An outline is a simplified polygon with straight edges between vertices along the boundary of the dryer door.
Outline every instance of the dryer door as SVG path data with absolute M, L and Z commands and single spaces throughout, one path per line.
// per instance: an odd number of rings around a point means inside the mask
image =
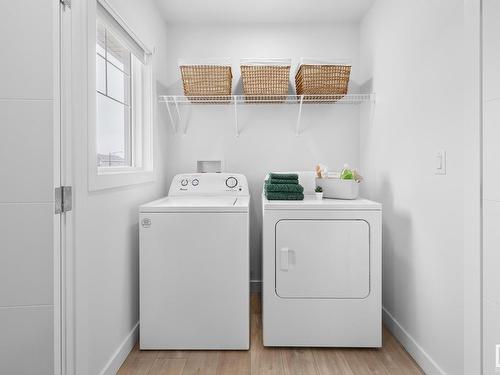
M 344 298 L 361 299 L 367 297 L 370 291 L 370 271 L 369 224 L 363 220 L 280 220 L 276 225 L 275 262 L 276 282 L 276 294 L 283 298 Z

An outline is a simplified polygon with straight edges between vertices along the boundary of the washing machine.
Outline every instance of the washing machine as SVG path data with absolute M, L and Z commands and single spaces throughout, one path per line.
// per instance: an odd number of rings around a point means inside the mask
M 246 177 L 240 174 L 224 173 L 205 173 L 201 174 L 181 174 L 173 177 L 168 196 L 140 207 L 140 349 L 249 349 L 249 192 Z
M 303 201 L 269 201 L 262 195 L 263 225 L 263 340 L 264 346 L 349 347 L 380 347 L 382 343 L 381 308 L 381 223 L 382 209 L 381 204 L 364 199 L 348 200 L 323 199 L 318 201 L 314 195 L 314 173 L 298 173 L 300 183 L 305 187 L 305 197 Z

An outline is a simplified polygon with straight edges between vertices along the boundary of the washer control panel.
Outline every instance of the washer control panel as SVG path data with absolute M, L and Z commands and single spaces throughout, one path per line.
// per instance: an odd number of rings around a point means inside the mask
M 195 195 L 238 195 L 245 196 L 249 195 L 248 184 L 245 176 L 240 174 L 230 173 L 195 173 L 191 174 L 181 174 L 174 176 L 170 187 L 169 194 L 174 196 Z

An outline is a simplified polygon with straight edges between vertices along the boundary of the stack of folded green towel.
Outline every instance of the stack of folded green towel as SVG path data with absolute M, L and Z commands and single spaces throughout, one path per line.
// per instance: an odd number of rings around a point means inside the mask
M 270 173 L 268 178 L 265 183 L 265 195 L 268 200 L 304 200 L 303 187 L 298 183 L 298 174 L 280 174 Z

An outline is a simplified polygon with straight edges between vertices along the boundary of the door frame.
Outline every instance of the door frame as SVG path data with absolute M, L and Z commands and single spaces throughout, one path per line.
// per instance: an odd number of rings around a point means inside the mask
M 59 172 L 58 178 L 54 181 L 55 187 L 64 186 L 72 186 L 72 85 L 73 66 L 72 61 L 72 5 L 64 5 L 61 0 L 54 0 L 54 35 L 54 63 L 55 91 L 54 112 L 58 131 L 55 135 L 54 144 L 58 146 L 54 150 L 55 167 Z M 75 298 L 74 289 L 73 222 L 73 211 L 68 211 L 54 216 L 57 223 L 58 230 L 54 232 L 55 251 L 54 258 L 54 333 L 55 340 L 54 361 L 54 373 L 64 375 L 75 374 L 74 359 L 74 326 L 74 304 Z
M 482 0 L 463 0 L 464 10 L 463 16 L 464 26 L 464 55 L 465 71 L 469 73 L 465 78 L 464 105 L 464 170 L 468 171 L 469 175 L 464 181 L 464 278 L 463 282 L 464 296 L 464 360 L 464 374 L 482 374 L 482 328 L 482 199 L 482 84 Z
M 61 52 L 60 46 L 61 30 L 61 5 L 59 0 L 53 0 L 52 7 L 52 16 L 53 20 L 52 24 L 53 66 L 53 93 L 54 98 L 53 103 L 53 186 L 54 190 L 61 185 L 61 86 L 61 64 L 60 60 Z M 62 224 L 61 215 L 54 213 L 53 220 L 53 316 L 54 349 L 53 366 L 54 374 L 62 374 L 62 360 L 61 355 L 62 351 L 61 332 L 62 325 L 61 308 L 61 254 L 62 246 L 61 242 Z
M 482 0 L 464 0 L 464 38 L 466 71 L 469 72 L 466 83 L 467 89 L 464 94 L 465 122 L 464 135 L 465 139 L 464 166 L 473 175 L 465 181 L 464 194 L 464 373 L 469 374 L 482 374 L 482 208 L 482 36 Z M 73 230 L 74 212 L 69 212 L 64 215 L 54 215 L 54 374 L 70 374 L 76 373 L 76 328 L 75 307 L 76 301 L 74 275 L 75 265 L 73 239 Z M 54 49 L 54 172 L 61 170 L 61 174 L 54 173 L 54 186 L 72 185 L 72 131 L 70 119 L 78 114 L 71 113 L 73 97 L 69 94 L 74 88 L 70 78 L 78 73 L 71 69 L 63 86 L 59 78 L 61 71 L 59 48 Z M 77 26 L 71 24 L 61 32 L 62 22 L 53 22 L 54 47 L 59 45 L 61 35 L 66 35 L 75 44 L 74 33 Z M 61 14 L 61 4 L 59 0 L 53 0 L 53 19 L 58 21 Z M 85 2 L 74 1 L 72 7 L 81 10 Z M 78 56 L 78 45 L 69 55 Z M 76 35 L 76 43 L 82 38 Z M 79 24 L 83 20 L 73 19 Z

